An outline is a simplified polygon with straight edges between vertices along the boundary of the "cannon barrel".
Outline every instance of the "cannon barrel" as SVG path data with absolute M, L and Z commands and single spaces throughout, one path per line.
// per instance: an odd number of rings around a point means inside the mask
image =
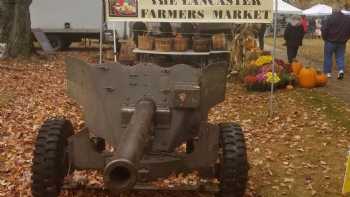
M 127 189 L 133 188 L 137 181 L 138 169 L 139 163 L 143 156 L 145 147 L 148 145 L 151 139 L 154 114 L 155 116 L 156 107 L 153 101 L 149 100 L 142 100 L 138 102 L 138 103 L 130 121 L 120 140 L 120 142 L 117 146 L 114 156 L 110 159 L 106 166 L 104 170 L 104 180 L 108 188 L 114 191 L 121 191 Z

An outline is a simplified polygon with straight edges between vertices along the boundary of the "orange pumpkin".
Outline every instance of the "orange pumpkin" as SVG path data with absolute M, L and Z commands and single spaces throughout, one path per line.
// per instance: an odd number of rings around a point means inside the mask
M 317 86 L 322 87 L 326 86 L 328 82 L 328 79 L 326 75 L 322 72 L 318 71 L 316 75 L 316 78 Z
M 299 85 L 304 88 L 312 88 L 316 87 L 317 83 L 316 78 L 316 70 L 312 68 L 306 67 L 300 70 L 298 77 Z
M 292 72 L 297 76 L 298 76 L 300 72 L 303 67 L 303 65 L 297 60 L 293 60 L 293 62 L 291 64 Z

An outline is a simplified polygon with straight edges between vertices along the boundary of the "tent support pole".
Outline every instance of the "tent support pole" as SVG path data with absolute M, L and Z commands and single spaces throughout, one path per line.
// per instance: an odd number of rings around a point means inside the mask
M 117 45 L 116 34 L 116 30 L 114 22 L 113 24 L 113 48 L 114 62 L 117 62 Z
M 102 6 L 102 13 L 101 20 L 100 33 L 99 48 L 99 64 L 102 64 L 103 60 L 103 39 L 104 27 L 105 23 L 104 18 L 104 6 Z
M 275 67 L 276 51 L 277 33 L 277 29 L 278 5 L 278 1 L 276 1 L 275 6 L 274 18 L 273 25 L 274 32 L 273 33 L 273 48 L 272 55 L 273 59 L 272 66 L 272 72 L 274 77 L 275 75 Z M 269 105 L 269 115 L 272 116 L 274 115 L 274 94 L 275 84 L 273 83 L 271 83 L 271 88 Z

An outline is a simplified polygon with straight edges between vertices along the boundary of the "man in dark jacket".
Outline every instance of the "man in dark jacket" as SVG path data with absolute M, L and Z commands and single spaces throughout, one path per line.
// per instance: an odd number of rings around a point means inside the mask
M 265 24 L 261 24 L 261 25 L 258 31 L 259 49 L 260 48 L 262 50 L 264 50 L 264 43 L 265 35 L 267 27 L 267 25 Z
M 332 59 L 334 53 L 336 57 L 336 62 L 338 69 L 338 79 L 342 80 L 344 78 L 345 60 L 345 55 L 346 43 L 350 36 L 350 18 L 342 13 L 340 9 L 336 9 L 332 15 L 327 19 L 322 27 L 322 37 L 325 42 L 324 47 L 324 71 L 330 79 L 332 71 L 332 64 L 333 62 Z
M 304 30 L 300 22 L 300 18 L 297 16 L 293 16 L 290 23 L 288 25 L 286 29 L 284 34 L 284 38 L 286 42 L 287 50 L 288 60 L 290 63 L 296 58 L 298 51 L 299 47 L 302 45 L 302 41 L 304 36 Z

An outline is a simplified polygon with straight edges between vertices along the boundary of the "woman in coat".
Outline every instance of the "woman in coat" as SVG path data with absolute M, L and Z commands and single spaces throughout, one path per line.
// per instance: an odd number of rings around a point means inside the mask
M 296 58 L 298 51 L 299 47 L 302 45 L 302 41 L 305 33 L 302 24 L 301 26 L 300 18 L 297 16 L 293 16 L 295 17 L 292 17 L 291 21 L 288 25 L 285 31 L 284 37 L 286 44 L 287 48 L 287 52 L 288 60 L 290 63 Z

